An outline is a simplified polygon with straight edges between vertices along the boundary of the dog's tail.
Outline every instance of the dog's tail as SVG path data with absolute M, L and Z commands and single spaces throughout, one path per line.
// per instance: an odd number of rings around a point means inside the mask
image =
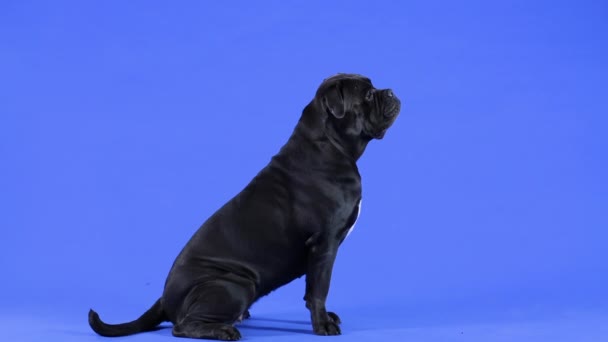
M 91 309 L 88 315 L 89 324 L 94 331 L 101 336 L 112 337 L 124 336 L 142 332 L 154 330 L 155 327 L 166 320 L 166 318 L 161 303 L 161 298 L 155 302 L 155 304 L 137 319 L 128 323 L 116 324 L 107 324 L 102 321 L 97 313 Z

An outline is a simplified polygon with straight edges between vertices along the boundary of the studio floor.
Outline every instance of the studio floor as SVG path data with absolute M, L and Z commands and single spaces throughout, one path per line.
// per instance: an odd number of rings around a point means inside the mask
M 452 341 L 538 342 L 542 341 L 561 342 L 598 342 L 608 340 L 608 313 L 595 310 L 584 311 L 556 310 L 546 310 L 542 308 L 521 308 L 502 311 L 498 309 L 474 310 L 435 306 L 425 308 L 404 305 L 400 307 L 355 307 L 343 308 L 339 311 L 343 321 L 341 337 L 319 337 L 312 334 L 307 312 L 304 308 L 284 310 L 262 305 L 252 310 L 252 318 L 238 325 L 244 341 L 309 341 L 326 339 L 340 341 L 394 341 L 429 342 Z M 0 340 L 9 341 L 61 342 L 84 341 L 173 341 L 170 324 L 161 326 L 159 330 L 125 337 L 109 339 L 97 335 L 90 330 L 86 320 L 86 311 L 66 307 L 54 309 L 1 310 L 0 317 L 3 328 L 0 334 Z M 117 320 L 129 318 L 134 311 L 117 310 L 104 311 L 102 318 Z

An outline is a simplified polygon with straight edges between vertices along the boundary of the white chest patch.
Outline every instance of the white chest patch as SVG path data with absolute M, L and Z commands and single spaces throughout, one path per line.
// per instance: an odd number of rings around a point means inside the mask
M 348 229 L 347 234 L 345 238 L 349 236 L 350 234 L 354 229 L 359 216 L 361 211 L 361 204 L 362 200 L 360 200 L 357 206 L 357 215 L 355 220 L 350 228 Z

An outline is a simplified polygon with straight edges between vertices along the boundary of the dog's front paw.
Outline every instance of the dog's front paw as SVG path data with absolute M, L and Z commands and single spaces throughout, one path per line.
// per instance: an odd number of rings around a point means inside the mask
M 327 336 L 340 335 L 341 331 L 339 325 L 339 318 L 334 313 L 336 318 L 338 318 L 338 322 L 331 318 L 328 312 L 328 319 L 313 323 L 313 327 L 314 333 L 318 335 Z
M 328 318 L 328 320 L 332 321 L 336 324 L 341 324 L 341 320 L 337 314 L 333 312 L 327 312 Z

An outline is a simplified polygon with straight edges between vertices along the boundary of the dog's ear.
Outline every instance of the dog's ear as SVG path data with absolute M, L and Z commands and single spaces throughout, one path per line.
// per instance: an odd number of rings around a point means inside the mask
M 346 105 L 344 97 L 340 83 L 338 82 L 325 91 L 325 93 L 322 99 L 322 103 L 325 110 L 332 115 L 337 118 L 343 118 L 346 112 Z

